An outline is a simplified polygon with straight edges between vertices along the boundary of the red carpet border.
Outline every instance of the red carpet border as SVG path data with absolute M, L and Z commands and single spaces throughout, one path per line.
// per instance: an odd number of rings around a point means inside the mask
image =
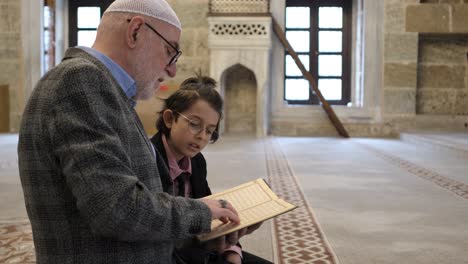
M 412 174 L 421 178 L 429 181 L 459 196 L 463 198 L 468 199 L 468 185 L 457 181 L 433 171 L 408 161 L 375 148 L 363 143 L 356 143 L 371 152 L 372 152 L 383 159 L 388 161 L 406 170 Z
M 264 140 L 266 160 L 268 175 L 268 182 L 276 194 L 281 198 L 289 202 L 298 206 L 296 209 L 273 219 L 274 232 L 276 237 L 276 264 L 286 264 L 307 263 L 313 264 L 338 263 L 337 258 L 326 240 L 322 231 L 311 208 L 307 203 L 294 175 L 283 152 L 274 138 Z

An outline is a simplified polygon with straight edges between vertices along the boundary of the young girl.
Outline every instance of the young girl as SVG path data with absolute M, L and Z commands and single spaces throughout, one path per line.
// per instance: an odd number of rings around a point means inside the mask
M 206 161 L 201 152 L 208 143 L 214 143 L 218 138 L 219 123 L 222 117 L 223 100 L 215 89 L 217 83 L 211 77 L 198 76 L 184 80 L 179 89 L 164 101 L 164 105 L 156 124 L 158 131 L 151 139 L 157 153 L 157 162 L 164 191 L 173 195 L 194 198 L 201 198 L 211 194 L 207 179 Z M 216 257 L 221 259 L 223 263 L 272 263 L 242 250 L 239 244 L 229 247 Z M 178 255 L 190 263 L 195 263 L 194 259 L 197 251 L 185 248 L 178 251 Z M 251 229 L 248 233 L 253 232 L 258 226 Z

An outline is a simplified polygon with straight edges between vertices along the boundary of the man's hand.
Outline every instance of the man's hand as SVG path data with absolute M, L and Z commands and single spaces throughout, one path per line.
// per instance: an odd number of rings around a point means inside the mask
M 223 208 L 219 200 L 207 199 L 201 199 L 201 201 L 205 203 L 209 208 L 212 214 L 212 219 L 218 219 L 224 223 L 232 222 L 236 224 L 240 224 L 240 219 L 237 212 L 233 206 L 228 202 L 226 201 Z

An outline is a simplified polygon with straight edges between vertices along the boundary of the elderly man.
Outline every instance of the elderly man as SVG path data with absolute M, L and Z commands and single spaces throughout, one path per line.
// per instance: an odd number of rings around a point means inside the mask
M 166 78 L 175 76 L 177 60 L 181 53 L 178 43 L 181 32 L 181 25 L 175 13 L 164 0 L 116 0 L 105 12 L 98 30 L 96 40 L 92 48 L 78 47 L 68 49 L 62 62 L 46 74 L 38 83 L 30 98 L 23 115 L 18 148 L 20 174 L 28 214 L 31 221 L 38 263 L 177 263 L 174 254 L 174 242 L 210 230 L 211 219 L 239 222 L 237 214 L 230 204 L 225 205 L 213 200 L 198 200 L 171 196 L 163 192 L 155 158 L 155 151 L 148 139 L 134 109 L 137 100 L 148 99 Z

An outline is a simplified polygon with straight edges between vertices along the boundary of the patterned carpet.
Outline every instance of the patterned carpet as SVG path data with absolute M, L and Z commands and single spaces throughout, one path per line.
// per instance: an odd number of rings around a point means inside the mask
M 0 223 L 0 263 L 10 264 L 11 263 L 35 263 L 35 259 L 34 246 L 33 244 L 31 227 L 28 221 L 22 221 L 24 222 L 8 223 Z
M 276 253 L 277 259 L 275 263 L 285 264 L 302 263 L 337 263 L 336 257 L 329 246 L 312 210 L 308 204 L 301 190 L 284 154 L 278 146 L 274 138 L 265 141 L 265 146 L 266 160 L 270 185 L 273 190 L 283 199 L 298 206 L 298 208 L 288 213 L 273 219 L 274 227 L 276 238 Z
M 410 173 L 414 175 L 429 181 L 463 198 L 468 199 L 468 185 L 450 178 L 432 170 L 425 168 L 410 161 L 401 158 L 365 144 L 359 143 L 359 145 L 378 156 L 387 161 L 406 170 Z M 456 149 L 462 151 L 464 150 Z

